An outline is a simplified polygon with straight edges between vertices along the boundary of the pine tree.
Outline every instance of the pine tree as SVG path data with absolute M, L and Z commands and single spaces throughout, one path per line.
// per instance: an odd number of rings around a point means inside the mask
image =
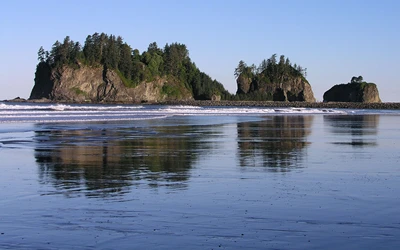
M 46 58 L 45 57 L 45 52 L 42 46 L 39 48 L 38 55 L 38 61 L 40 62 L 44 62 Z

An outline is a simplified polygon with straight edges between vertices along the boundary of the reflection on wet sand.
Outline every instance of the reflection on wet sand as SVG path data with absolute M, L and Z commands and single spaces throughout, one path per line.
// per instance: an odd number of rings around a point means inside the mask
M 206 132 L 200 136 L 181 136 L 192 132 L 190 126 L 178 126 L 176 127 L 159 127 L 151 133 L 144 131 L 121 130 L 117 131 L 109 130 L 98 130 L 58 131 L 52 130 L 37 132 L 35 138 L 38 143 L 35 152 L 35 158 L 40 170 L 40 180 L 44 183 L 53 183 L 55 187 L 66 195 L 78 194 L 82 192 L 89 196 L 101 197 L 111 195 L 122 194 L 130 190 L 129 186 L 145 184 L 151 187 L 164 186 L 175 188 L 184 188 L 189 177 L 189 171 L 198 156 L 197 152 L 201 152 L 205 150 L 197 150 L 200 145 L 205 149 L 207 143 L 197 143 L 208 134 Z
M 330 127 L 330 132 L 335 136 L 335 140 L 334 144 L 343 145 L 350 145 L 354 147 L 377 146 L 376 139 L 376 135 L 378 130 L 379 122 L 379 115 L 342 115 L 340 116 L 324 116 L 324 120 Z M 351 135 L 349 140 L 349 134 Z
M 241 167 L 257 166 L 259 163 L 269 171 L 276 172 L 284 172 L 288 171 L 292 168 L 302 167 L 302 160 L 304 156 L 304 151 L 308 144 L 307 137 L 310 133 L 311 126 L 313 121 L 314 116 L 273 116 L 262 122 L 238 123 L 238 138 L 239 160 Z

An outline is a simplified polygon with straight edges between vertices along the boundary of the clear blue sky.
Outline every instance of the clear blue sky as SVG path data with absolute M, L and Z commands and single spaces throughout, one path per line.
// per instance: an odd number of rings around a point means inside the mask
M 37 61 L 37 51 L 41 45 L 48 51 L 56 40 L 62 41 L 67 35 L 73 40 L 83 43 L 87 35 L 100 32 L 122 36 L 127 43 L 143 52 L 154 40 L 161 48 L 167 43 L 177 42 L 185 44 L 188 48 L 192 59 L 200 69 L 219 81 L 232 93 L 236 93 L 236 83 L 233 73 L 239 61 L 243 60 L 249 65 L 258 63 L 275 53 L 289 57 L 292 62 L 307 68 L 308 78 L 317 100 L 322 101 L 323 93 L 335 84 L 348 82 L 352 76 L 362 75 L 366 81 L 375 82 L 378 86 L 381 98 L 384 102 L 400 102 L 399 84 L 400 50 L 400 1 L 394 0 L 330 0 L 241 0 L 212 0 L 192 1 L 188 0 L 150 1 L 121 0 L 105 1 L 100 0 L 36 1 L 13 0 L 1 2 L 0 27 L 0 53 L 1 57 L 0 74 L 1 89 L 0 100 L 13 98 L 17 96 L 28 98 L 34 83 L 34 74 Z

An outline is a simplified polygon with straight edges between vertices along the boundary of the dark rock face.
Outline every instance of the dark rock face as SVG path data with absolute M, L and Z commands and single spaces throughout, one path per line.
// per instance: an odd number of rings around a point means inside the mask
M 352 83 L 335 85 L 330 89 L 324 93 L 323 98 L 323 102 L 353 102 L 374 103 L 381 103 L 378 90 L 375 84 L 371 83 L 367 83 L 363 82 L 364 83 Z
M 40 63 L 37 67 L 35 75 L 35 84 L 33 88 L 29 100 L 45 98 L 54 101 L 77 102 L 89 102 L 93 103 L 102 102 L 125 102 L 130 103 L 149 102 L 153 102 L 177 100 L 183 101 L 188 100 L 193 100 L 193 96 L 189 90 L 180 87 L 178 83 L 168 81 L 167 79 L 157 79 L 152 82 L 144 82 L 133 88 L 129 88 L 125 86 L 121 79 L 115 71 L 98 67 L 81 66 L 78 68 L 73 68 L 65 66 L 57 69 L 51 69 L 44 63 Z M 172 96 L 163 92 L 164 85 L 176 87 L 177 92 Z
M 252 81 L 251 78 L 243 77 L 241 74 L 237 79 L 237 87 L 238 85 L 237 94 L 264 93 L 271 97 L 270 101 L 283 101 L 296 102 L 294 101 L 303 102 L 315 102 L 315 98 L 310 83 L 302 77 L 298 77 L 287 80 L 281 83 L 268 83 L 261 80 L 256 80 Z
M 245 94 L 249 92 L 251 85 L 251 78 L 246 77 L 241 74 L 237 79 L 237 85 L 238 89 L 237 90 L 237 94 Z

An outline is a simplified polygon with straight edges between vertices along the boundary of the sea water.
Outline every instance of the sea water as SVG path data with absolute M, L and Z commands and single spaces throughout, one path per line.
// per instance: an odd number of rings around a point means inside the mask
M 400 163 L 400 112 L 393 110 L 353 110 L 285 108 L 213 107 L 138 105 L 80 105 L 0 103 L 0 249 L 7 249 L 230 249 L 394 249 L 400 245 Z

